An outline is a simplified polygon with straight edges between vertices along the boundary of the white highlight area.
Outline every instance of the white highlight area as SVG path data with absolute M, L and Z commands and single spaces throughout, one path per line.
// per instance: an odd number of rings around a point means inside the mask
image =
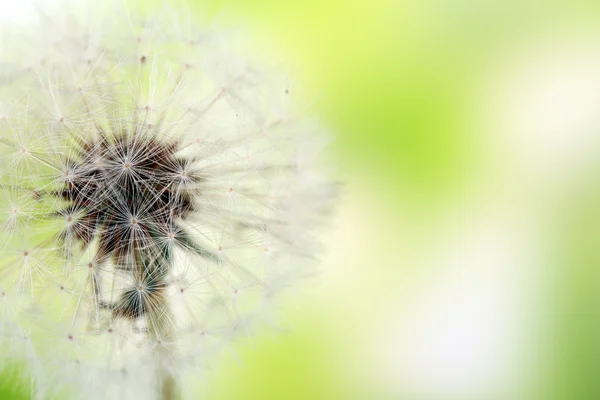
M 551 33 L 543 34 L 507 52 L 503 52 L 492 61 L 494 65 L 482 92 L 483 102 L 489 109 L 478 109 L 485 116 L 481 132 L 486 135 L 490 133 L 500 152 L 498 156 L 507 164 L 514 163 L 515 169 L 535 180 L 554 181 L 558 178 L 568 179 L 571 174 L 585 167 L 587 162 L 595 157 L 592 149 L 600 143 L 600 56 L 600 33 L 563 30 Z
M 387 319 L 378 330 L 382 334 L 378 339 L 381 364 L 380 371 L 394 391 L 399 391 L 413 399 L 476 399 L 489 398 L 514 389 L 523 364 L 521 351 L 527 328 L 522 324 L 524 311 L 530 304 L 522 296 L 526 279 L 521 272 L 527 269 L 529 256 L 519 224 L 507 222 L 499 216 L 479 217 L 475 224 L 462 221 L 460 225 L 451 224 L 450 232 L 445 232 L 438 243 L 433 245 L 428 268 L 432 268 L 416 295 L 411 295 L 402 310 L 394 310 L 391 320 Z
M 0 21 L 12 21 L 17 20 L 21 18 L 30 18 L 35 10 L 35 4 L 43 3 L 39 0 L 22 0 L 18 1 L 4 0 L 0 0 Z M 43 0 L 44 4 L 51 4 L 51 0 Z

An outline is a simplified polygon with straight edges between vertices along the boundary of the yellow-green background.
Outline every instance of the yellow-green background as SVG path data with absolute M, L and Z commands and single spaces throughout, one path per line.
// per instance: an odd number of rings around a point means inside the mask
M 205 399 L 414 399 L 386 360 L 382 338 L 393 339 L 395 329 L 402 333 L 402 310 L 410 308 L 412 295 L 428 288 L 427 281 L 443 275 L 443 262 L 432 270 L 413 260 L 428 251 L 429 237 L 442 234 L 439 222 L 453 205 L 466 210 L 472 205 L 459 203 L 471 191 L 487 192 L 481 172 L 492 168 L 483 138 L 488 136 L 471 128 L 479 110 L 474 95 L 493 58 L 541 32 L 550 32 L 558 26 L 592 25 L 600 22 L 600 8 L 593 2 L 434 0 L 314 0 L 292 1 L 242 0 L 194 2 L 186 3 L 198 15 L 208 12 L 235 26 L 238 22 L 290 64 L 302 90 L 319 96 L 311 112 L 320 114 L 335 136 L 328 154 L 335 177 L 345 183 L 332 227 L 323 235 L 329 249 L 318 285 L 307 295 L 299 294 L 285 302 L 287 332 L 261 332 L 249 342 L 236 344 L 237 356 L 227 352 L 222 362 L 198 381 Z M 521 391 L 494 389 L 476 399 L 555 399 L 592 400 L 600 398 L 600 331 L 597 326 L 600 307 L 600 259 L 598 191 L 594 189 L 594 170 L 589 184 L 581 189 L 580 201 L 563 209 L 568 216 L 545 215 L 545 219 L 565 218 L 567 227 L 556 235 L 564 259 L 556 260 L 561 283 L 538 314 L 540 334 L 540 358 L 530 360 L 526 382 L 518 382 Z M 20 398 L 12 378 L 6 377 L 0 398 Z M 507 166 L 503 182 L 519 179 L 519 167 Z M 455 393 L 437 393 L 427 400 L 466 399 Z M 480 128 L 496 129 L 483 123 Z

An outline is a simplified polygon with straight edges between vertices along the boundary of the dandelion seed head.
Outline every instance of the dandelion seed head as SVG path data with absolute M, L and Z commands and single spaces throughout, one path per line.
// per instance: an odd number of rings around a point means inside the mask
M 89 12 L 62 7 L 41 13 L 26 35 L 9 25 L 0 40 L 0 256 L 0 347 L 10 360 L 27 366 L 36 398 L 53 397 L 59 392 L 75 398 L 166 399 L 168 390 L 189 391 L 195 383 L 187 377 L 218 360 L 219 351 L 263 321 L 270 321 L 274 295 L 309 274 L 321 248 L 316 233 L 329 212 L 336 190 L 322 169 L 317 155 L 323 147 L 323 127 L 290 107 L 290 80 L 244 55 L 231 33 L 199 29 L 186 13 L 163 9 L 149 16 L 107 5 L 89 5 Z

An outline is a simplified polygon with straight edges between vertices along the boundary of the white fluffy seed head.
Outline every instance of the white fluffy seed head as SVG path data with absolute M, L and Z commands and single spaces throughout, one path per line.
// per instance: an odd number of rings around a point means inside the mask
M 319 247 L 313 236 L 328 212 L 335 189 L 319 169 L 316 156 L 324 142 L 319 123 L 294 114 L 289 102 L 294 95 L 287 80 L 242 58 L 231 35 L 199 30 L 185 14 L 162 10 L 150 19 L 116 8 L 108 15 L 92 8 L 90 13 L 58 11 L 40 14 L 28 27 L 28 34 L 8 27 L 2 32 L 0 68 L 0 343 L 4 360 L 26 363 L 35 397 L 44 398 L 59 394 L 80 398 L 167 398 L 193 384 L 193 371 L 214 359 L 218 350 L 268 314 L 274 294 L 308 274 Z

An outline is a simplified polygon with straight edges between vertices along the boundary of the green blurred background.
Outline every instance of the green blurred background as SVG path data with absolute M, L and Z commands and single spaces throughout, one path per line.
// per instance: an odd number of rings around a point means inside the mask
M 600 169 L 597 162 L 600 121 L 600 7 L 594 2 L 433 0 L 421 1 L 387 0 L 306 0 L 299 2 L 256 0 L 189 1 L 185 3 L 199 18 L 216 19 L 230 26 L 241 25 L 276 53 L 290 67 L 301 91 L 319 98 L 310 111 L 320 115 L 335 137 L 328 154 L 335 177 L 345 184 L 332 227 L 322 234 L 329 247 L 317 284 L 285 300 L 284 332 L 262 331 L 251 340 L 237 343 L 212 370 L 199 379 L 199 399 L 403 399 L 410 400 L 573 399 L 600 400 Z M 6 376 L 0 398 L 20 398 L 14 390 L 14 378 Z

